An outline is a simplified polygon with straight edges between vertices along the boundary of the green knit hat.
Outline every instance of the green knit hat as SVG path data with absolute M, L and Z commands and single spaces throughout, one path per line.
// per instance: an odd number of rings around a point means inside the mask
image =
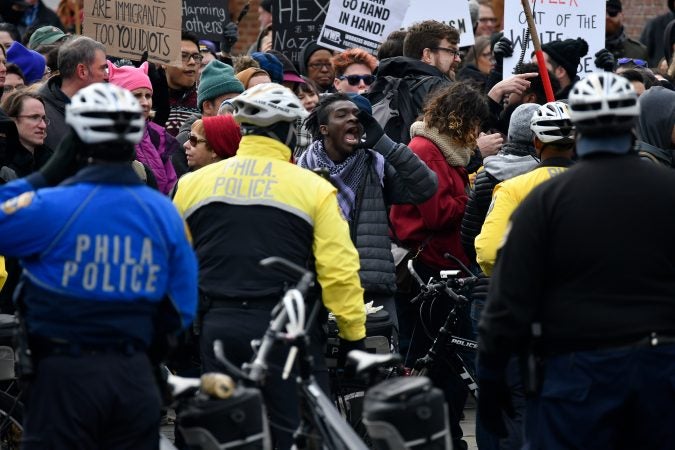
M 201 73 L 198 88 L 198 96 L 197 100 L 200 110 L 204 101 L 211 100 L 228 93 L 241 93 L 245 90 L 243 84 L 236 78 L 232 67 L 218 60 L 213 60 L 207 64 Z

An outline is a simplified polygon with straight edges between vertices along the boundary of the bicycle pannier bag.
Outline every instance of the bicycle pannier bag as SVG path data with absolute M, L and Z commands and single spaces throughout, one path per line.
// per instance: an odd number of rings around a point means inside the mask
M 264 449 L 272 447 L 266 413 L 263 403 L 261 392 L 257 389 L 251 388 L 237 388 L 233 396 L 227 399 L 212 399 L 194 398 L 177 415 L 178 429 L 190 450 L 217 450 L 222 449 L 243 450 Z
M 373 442 L 373 449 L 435 449 L 440 450 L 451 449 L 451 438 L 448 426 L 448 412 L 442 391 L 434 387 L 428 377 L 397 377 L 383 382 L 371 388 L 365 396 L 363 408 L 363 421 Z M 443 410 L 443 415 L 437 412 Z

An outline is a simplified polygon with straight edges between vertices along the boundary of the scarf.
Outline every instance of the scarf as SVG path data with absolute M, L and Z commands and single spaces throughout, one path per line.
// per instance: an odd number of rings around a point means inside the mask
M 473 148 L 464 148 L 458 147 L 450 136 L 439 132 L 438 128 L 432 127 L 427 127 L 423 121 L 417 121 L 411 125 L 411 138 L 417 136 L 425 137 L 434 143 L 439 149 L 443 155 L 447 163 L 452 166 L 466 167 L 470 159 L 473 152 Z
M 374 158 L 375 168 L 381 185 L 383 185 L 384 173 L 384 157 L 378 153 L 368 150 L 358 149 L 343 161 L 337 164 L 330 159 L 325 151 L 323 141 L 319 140 L 313 142 L 297 161 L 298 166 L 310 169 L 321 168 L 328 169 L 331 181 L 338 190 L 337 197 L 339 206 L 344 216 L 351 224 L 353 220 L 352 216 L 356 206 L 356 196 L 368 167 L 369 153 Z

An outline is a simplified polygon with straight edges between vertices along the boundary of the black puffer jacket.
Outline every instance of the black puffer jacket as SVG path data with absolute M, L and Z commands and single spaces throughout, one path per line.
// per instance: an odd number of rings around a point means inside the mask
M 389 232 L 388 205 L 397 204 L 419 204 L 429 199 L 435 194 L 438 185 L 436 174 L 406 146 L 402 144 L 394 144 L 388 139 L 377 144 L 373 150 L 384 157 L 384 177 L 381 183 L 377 173 L 375 157 L 370 151 L 366 163 L 368 167 L 358 188 L 350 229 L 351 237 L 359 254 L 361 267 L 359 273 L 362 286 L 368 293 L 393 295 L 396 291 L 395 270 Z M 303 167 L 312 168 L 300 159 L 297 163 Z M 310 151 L 316 142 L 306 151 Z

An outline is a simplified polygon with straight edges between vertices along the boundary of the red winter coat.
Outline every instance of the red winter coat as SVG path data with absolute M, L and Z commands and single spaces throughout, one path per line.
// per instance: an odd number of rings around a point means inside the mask
M 450 166 L 437 146 L 430 140 L 421 136 L 415 136 L 408 145 L 428 167 L 436 173 L 438 180 L 438 188 L 435 194 L 426 202 L 416 205 L 393 205 L 390 212 L 390 218 L 397 237 L 414 254 L 420 246 L 425 246 L 418 257 L 424 264 L 439 269 L 457 268 L 457 264 L 443 257 L 444 253 L 450 253 L 468 266 L 469 262 L 460 242 L 460 228 L 468 198 L 467 187 L 469 182 L 467 172 L 464 167 Z

